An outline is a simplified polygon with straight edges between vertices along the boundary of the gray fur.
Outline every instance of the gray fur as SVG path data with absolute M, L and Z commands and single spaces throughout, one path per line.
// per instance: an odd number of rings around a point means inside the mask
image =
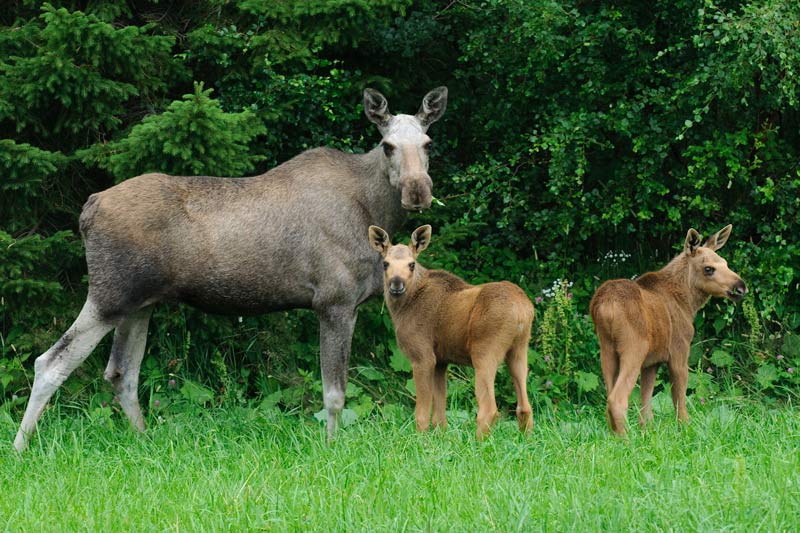
M 447 88 L 437 88 L 427 94 L 417 115 L 390 115 L 385 98 L 376 91 L 364 91 L 365 112 L 397 149 L 389 157 L 381 145 L 365 154 L 349 154 L 327 148 L 310 149 L 262 175 L 247 178 L 187 177 L 145 173 L 88 198 L 80 218 L 89 274 L 89 292 L 83 313 L 63 338 L 37 360 L 35 386 L 14 446 L 24 449 L 41 413 L 54 390 L 99 342 L 98 331 L 118 329 L 105 377 L 111 381 L 133 426 L 143 428 L 136 391 L 151 305 L 160 301 L 185 302 L 211 312 L 244 315 L 294 308 L 312 308 L 319 317 L 321 362 L 325 406 L 328 411 L 328 434 L 333 436 L 344 401 L 348 359 L 357 306 L 371 296 L 383 292 L 382 263 L 362 237 L 373 223 L 396 232 L 405 218 L 405 209 L 429 208 L 431 196 L 425 130 L 445 112 Z M 93 332 L 73 354 L 69 368 L 55 365 L 85 329 Z M 50 379 L 49 369 L 58 366 L 59 381 Z

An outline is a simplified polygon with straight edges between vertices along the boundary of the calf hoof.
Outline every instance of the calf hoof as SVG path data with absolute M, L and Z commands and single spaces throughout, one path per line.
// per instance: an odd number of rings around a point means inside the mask
M 518 423 L 519 431 L 526 434 L 531 432 L 533 427 L 533 420 L 532 413 L 528 413 L 518 417 Z
M 490 416 L 482 418 L 478 418 L 477 425 L 476 436 L 478 440 L 483 440 L 491 431 L 491 429 L 499 417 L 499 413 L 496 411 Z

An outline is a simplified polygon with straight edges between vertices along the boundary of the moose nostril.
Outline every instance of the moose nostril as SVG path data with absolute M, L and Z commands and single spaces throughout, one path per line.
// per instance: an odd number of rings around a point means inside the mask
M 747 293 L 748 291 L 747 287 L 743 281 L 739 281 L 736 285 L 735 288 L 736 292 L 743 295 Z
M 405 291 L 405 286 L 403 280 L 396 278 L 390 279 L 389 287 L 390 291 L 394 293 L 399 293 Z

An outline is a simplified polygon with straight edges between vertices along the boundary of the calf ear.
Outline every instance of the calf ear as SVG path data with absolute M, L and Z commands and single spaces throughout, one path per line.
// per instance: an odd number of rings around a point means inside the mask
M 416 258 L 420 252 L 427 248 L 431 240 L 432 228 L 429 224 L 419 227 L 412 233 L 410 246 L 413 256 Z
M 385 230 L 377 226 L 371 225 L 368 231 L 370 243 L 372 247 L 383 255 L 385 255 L 391 244 L 389 236 Z
M 432 124 L 441 118 L 446 109 L 448 92 L 447 87 L 441 86 L 431 91 L 424 97 L 420 108 L 415 116 L 419 121 L 425 131 Z
M 716 251 L 724 246 L 728 239 L 731 233 L 732 229 L 732 225 L 729 224 L 710 237 L 708 239 L 704 245 L 712 250 Z
M 392 116 L 389 112 L 387 99 L 381 93 L 373 89 L 365 88 L 363 95 L 363 102 L 365 114 L 370 121 L 377 125 L 382 134 L 385 130 L 388 126 Z
M 690 255 L 694 254 L 694 253 L 699 246 L 701 246 L 702 240 L 701 236 L 695 229 L 691 228 L 688 232 L 686 238 L 684 246 L 684 252 Z

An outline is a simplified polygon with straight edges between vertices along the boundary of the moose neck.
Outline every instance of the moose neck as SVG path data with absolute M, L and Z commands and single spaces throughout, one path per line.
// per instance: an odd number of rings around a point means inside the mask
M 401 206 L 401 191 L 392 185 L 389 180 L 388 165 L 382 149 L 378 146 L 369 152 L 356 156 L 360 170 L 359 174 L 367 177 L 362 184 L 366 202 L 362 205 L 369 213 L 372 224 L 377 225 L 385 229 L 391 234 L 397 232 L 401 227 L 406 217 L 406 212 Z
M 695 288 L 691 283 L 690 268 L 688 258 L 685 253 L 681 253 L 666 265 L 659 273 L 673 286 L 678 290 L 671 291 L 676 301 L 694 317 L 701 308 L 706 304 L 710 297 L 708 294 Z

